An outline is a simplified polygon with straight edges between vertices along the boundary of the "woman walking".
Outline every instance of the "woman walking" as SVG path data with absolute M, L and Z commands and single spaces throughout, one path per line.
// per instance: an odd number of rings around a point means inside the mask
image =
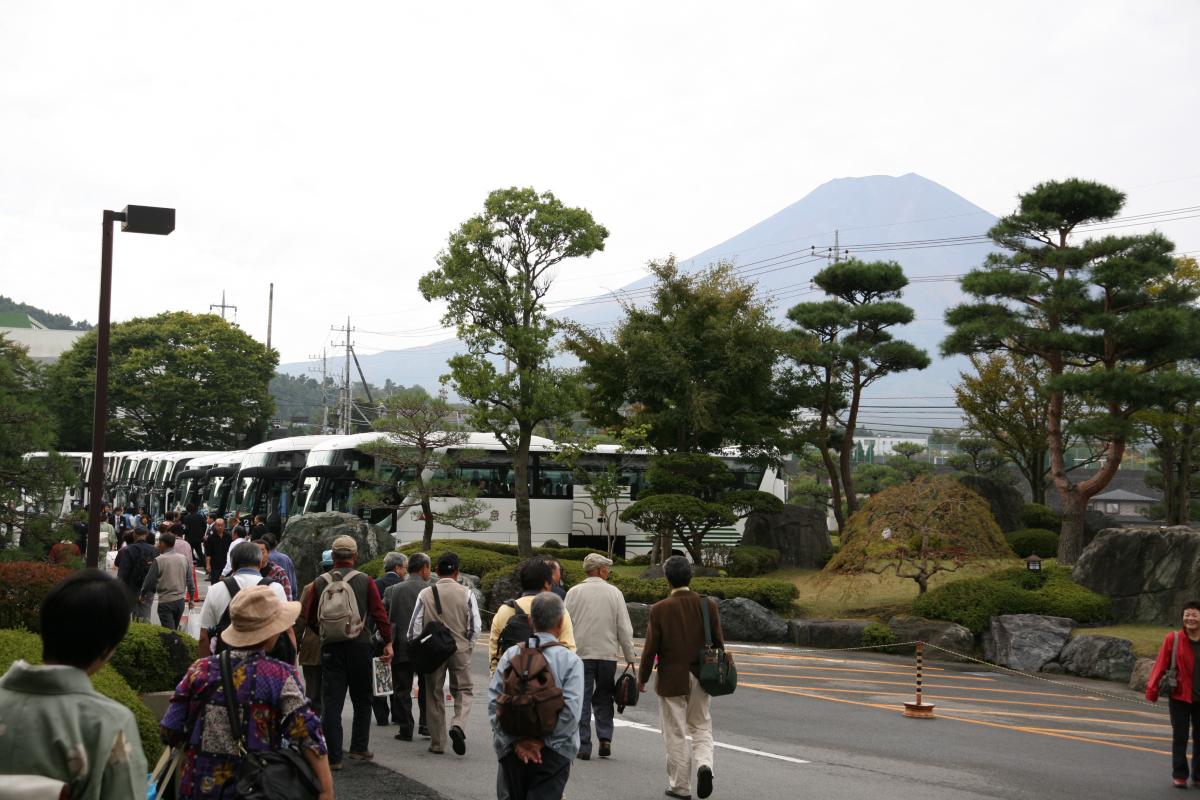
M 244 738 L 246 750 L 279 750 L 284 737 L 303 754 L 321 786 L 321 800 L 333 800 L 333 787 L 321 722 L 307 701 L 296 667 L 266 656 L 280 635 L 291 627 L 301 611 L 299 602 L 282 602 L 267 585 L 242 588 L 229 607 L 231 624 L 221 635 L 229 649 L 235 700 L 241 719 L 238 733 L 229 726 L 221 674 L 221 655 L 197 659 L 178 686 L 160 728 L 165 744 L 184 747 L 179 790 L 180 800 L 213 800 L 236 797 L 234 781 L 240 758 L 238 738 Z
M 1200 784 L 1200 751 L 1195 747 L 1200 738 L 1200 675 L 1197 671 L 1200 666 L 1200 601 L 1189 601 L 1184 604 L 1182 614 L 1182 630 L 1169 633 L 1165 638 L 1147 683 L 1145 694 L 1149 702 L 1156 702 L 1161 694 L 1169 695 L 1169 712 L 1173 732 L 1172 763 L 1173 785 L 1178 788 L 1187 788 L 1189 773 L 1194 787 Z M 1191 771 L 1188 764 L 1188 738 L 1193 740 L 1193 756 Z

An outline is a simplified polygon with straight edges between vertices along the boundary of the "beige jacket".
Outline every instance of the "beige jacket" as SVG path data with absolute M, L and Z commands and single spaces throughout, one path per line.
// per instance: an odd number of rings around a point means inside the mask
M 616 661 L 623 655 L 626 663 L 634 663 L 633 628 L 623 594 L 618 588 L 599 577 L 588 577 L 581 583 L 573 587 L 567 592 L 566 607 L 573 620 L 577 654 L 581 659 Z

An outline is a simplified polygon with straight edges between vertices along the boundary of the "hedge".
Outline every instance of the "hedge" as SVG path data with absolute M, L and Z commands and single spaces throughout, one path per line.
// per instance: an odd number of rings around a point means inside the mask
M 437 539 L 433 541 L 433 549 L 446 549 L 469 548 L 479 550 L 485 550 L 505 555 L 518 556 L 518 549 L 516 545 L 479 540 L 461 539 Z M 421 541 L 406 543 L 397 550 L 409 554 L 422 551 Z
M 872 622 L 863 629 L 861 636 L 861 646 L 867 647 L 893 645 L 897 643 L 899 639 L 892 629 L 886 624 L 876 622 Z
M 1072 582 L 1068 569 L 1060 567 L 1045 567 L 1041 573 L 1032 573 L 1022 568 L 1004 571 L 987 577 L 961 580 L 943 585 L 919 597 L 912 606 L 912 612 L 919 616 L 956 622 L 979 634 L 986 630 L 991 616 L 1025 613 L 1068 617 L 1080 623 L 1094 623 L 1112 619 L 1111 600 Z
M 134 714 L 146 759 L 151 768 L 156 763 L 163 749 L 160 738 L 158 720 L 119 673 L 109 664 L 90 678 L 97 692 L 128 707 Z M 0 630 L 0 673 L 6 672 L 14 661 L 22 659 L 31 664 L 40 664 L 42 647 L 40 637 L 27 631 Z
M 700 593 L 724 599 L 744 597 L 769 608 L 784 610 L 790 608 L 798 593 L 796 586 L 790 582 L 760 579 L 734 578 L 694 578 L 691 583 L 691 588 Z M 609 581 L 622 591 L 627 602 L 654 603 L 668 596 L 670 589 L 665 579 L 652 579 L 629 578 L 613 575 Z
M 1022 517 L 1023 525 L 1029 529 L 1042 529 L 1056 531 L 1061 530 L 1061 516 L 1050 508 L 1044 505 L 1033 503 L 1028 503 L 1023 506 Z
M 780 555 L 778 550 L 752 545 L 740 545 L 733 548 L 730 552 L 726 568 L 727 573 L 732 577 L 745 578 L 754 577 L 774 571 L 778 566 Z
M 140 693 L 161 692 L 174 690 L 188 668 L 197 659 L 197 642 L 186 634 L 150 624 L 134 622 L 114 654 L 111 664 L 122 676 L 134 690 Z
M 40 630 L 40 607 L 43 599 L 54 585 L 72 574 L 69 568 L 34 561 L 0 562 L 0 628 L 25 628 L 35 633 Z
M 445 553 L 452 552 L 459 556 L 461 572 L 482 577 L 490 572 L 519 563 L 519 558 L 487 549 L 482 549 L 470 546 L 461 546 L 451 541 L 435 541 L 434 546 L 428 552 L 435 569 L 438 558 Z M 377 578 L 382 575 L 385 555 L 361 565 L 358 569 Z M 420 551 L 419 547 L 406 546 L 400 550 L 407 555 Z
M 1035 553 L 1042 558 L 1051 558 L 1057 554 L 1059 535 L 1051 530 L 1035 528 L 1026 529 L 1005 534 L 1007 541 L 1017 556 L 1024 558 Z

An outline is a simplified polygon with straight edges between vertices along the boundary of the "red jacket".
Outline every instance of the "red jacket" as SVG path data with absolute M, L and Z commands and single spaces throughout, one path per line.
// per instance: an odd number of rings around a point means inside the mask
M 1194 659 L 1192 646 L 1185 632 L 1181 630 L 1166 635 L 1146 685 L 1145 696 L 1151 702 L 1155 702 L 1159 699 L 1158 682 L 1162 675 L 1167 671 L 1171 657 L 1174 637 L 1179 636 L 1179 644 L 1176 660 L 1177 678 L 1176 687 L 1170 698 L 1190 703 L 1193 699 L 1193 679 Z

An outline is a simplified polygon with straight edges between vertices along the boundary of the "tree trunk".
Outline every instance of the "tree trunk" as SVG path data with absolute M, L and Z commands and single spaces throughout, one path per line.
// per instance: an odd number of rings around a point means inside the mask
M 1179 460 L 1178 492 L 1177 497 L 1177 525 L 1190 525 L 1190 497 L 1192 462 L 1192 449 L 1194 445 L 1195 430 L 1191 423 L 1185 421 L 1181 428 L 1181 450 Z
M 917 582 L 919 589 L 919 596 L 927 593 L 929 576 L 924 574 L 919 574 L 913 579 Z
M 533 555 L 529 497 L 529 457 L 532 432 L 532 427 L 520 422 L 518 445 L 514 461 L 514 495 L 516 510 L 516 521 L 518 554 L 526 558 Z
M 821 448 L 821 456 L 830 481 L 830 496 L 834 515 L 839 534 L 843 532 L 845 524 L 845 517 L 842 506 L 842 494 L 838 467 L 833 460 L 828 449 L 827 437 L 824 437 L 825 441 L 817 446 Z
M 1045 467 L 1046 455 L 1046 450 L 1038 450 L 1030 454 L 1031 458 L 1026 466 L 1025 475 L 1031 490 L 1031 503 L 1046 505 L 1046 471 Z
M 1063 502 L 1062 525 L 1057 556 L 1060 563 L 1065 565 L 1074 564 L 1083 550 L 1084 530 L 1084 516 L 1087 509 L 1087 498 L 1072 492 L 1071 494 L 1062 498 Z
M 1157 445 L 1162 483 L 1164 510 L 1164 521 L 1168 526 L 1177 524 L 1176 506 L 1178 501 L 1176 484 L 1177 464 L 1173 444 L 1168 441 L 1168 437 L 1164 437 Z
M 855 491 L 852 473 L 851 458 L 854 441 L 854 436 L 862 389 L 859 385 L 860 373 L 859 367 L 856 365 L 852 374 L 853 384 L 851 399 L 840 456 L 840 461 L 842 484 L 845 493 L 846 507 L 846 518 L 852 517 L 859 507 Z
M 697 536 L 689 536 L 685 534 L 681 536 L 681 542 L 691 557 L 694 564 L 698 566 L 702 565 L 703 561 L 702 547 L 703 535 Z
M 424 521 L 424 526 L 422 542 L 422 550 L 427 553 L 432 547 L 434 527 L 434 518 L 428 493 L 421 489 L 421 500 L 420 504 Z

